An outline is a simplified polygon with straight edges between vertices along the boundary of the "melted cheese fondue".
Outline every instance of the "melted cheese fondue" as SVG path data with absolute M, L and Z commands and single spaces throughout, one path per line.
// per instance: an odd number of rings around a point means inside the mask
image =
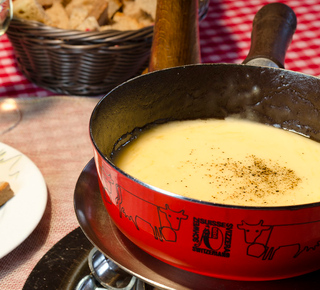
M 294 133 L 266 125 L 231 118 L 224 120 L 218 120 L 214 119 L 171 122 L 157 126 L 143 133 L 139 137 L 122 148 L 114 161 L 117 166 L 132 176 L 146 183 L 177 194 L 200 200 L 233 205 L 266 206 L 277 206 L 302 204 L 320 201 L 320 144 L 307 138 Z

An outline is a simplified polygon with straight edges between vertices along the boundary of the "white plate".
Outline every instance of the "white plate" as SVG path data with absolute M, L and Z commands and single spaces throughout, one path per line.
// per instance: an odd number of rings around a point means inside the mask
M 42 217 L 47 203 L 47 190 L 45 181 L 40 171 L 32 161 L 26 156 L 17 150 L 7 145 L 0 142 L 0 181 L 7 181 L 16 195 L 0 208 L 0 259 L 10 252 L 23 242 L 28 237 L 38 224 Z

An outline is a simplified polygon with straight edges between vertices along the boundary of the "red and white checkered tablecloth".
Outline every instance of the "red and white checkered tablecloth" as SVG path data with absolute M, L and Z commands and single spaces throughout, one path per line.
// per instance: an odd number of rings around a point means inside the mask
M 262 6 L 272 2 L 281 2 L 287 4 L 295 11 L 298 21 L 298 26 L 291 45 L 288 50 L 285 65 L 287 69 L 301 72 L 316 76 L 320 75 L 320 0 L 285 0 L 281 1 L 263 0 L 210 0 L 209 10 L 206 18 L 200 24 L 200 39 L 202 58 L 202 63 L 241 63 L 248 53 L 250 46 L 250 38 L 253 18 L 256 13 Z M 30 96 L 43 97 L 55 94 L 32 84 L 22 75 L 17 66 L 11 44 L 5 35 L 0 38 L 0 97 L 26 97 Z
M 266 4 L 274 2 L 281 2 L 291 7 L 294 11 L 297 17 L 297 28 L 290 46 L 287 52 L 286 57 L 285 68 L 291 70 L 300 72 L 316 76 L 320 75 L 320 0 L 285 0 L 281 1 L 251 0 L 236 1 L 234 0 L 211 0 L 207 16 L 200 24 L 200 40 L 202 56 L 202 62 L 207 63 L 240 63 L 245 59 L 250 47 L 252 24 L 253 19 L 258 10 Z
M 33 83 L 28 80 L 19 70 L 17 64 L 12 46 L 6 35 L 0 36 L 0 97 L 44 97 L 56 94 L 39 87 Z

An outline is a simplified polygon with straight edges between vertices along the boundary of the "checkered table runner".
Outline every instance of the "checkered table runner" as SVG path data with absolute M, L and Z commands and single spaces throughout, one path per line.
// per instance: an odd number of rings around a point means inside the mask
M 202 63 L 240 63 L 245 59 L 250 47 L 250 40 L 252 25 L 252 21 L 254 16 L 261 7 L 272 2 L 281 2 L 287 4 L 295 11 L 298 21 L 297 29 L 287 53 L 285 65 L 286 69 L 305 73 L 316 76 L 320 75 L 320 0 L 300 0 L 274 1 L 252 0 L 211 0 L 208 13 L 205 19 L 200 22 L 200 39 L 202 59 Z M 6 35 L 3 35 L 0 39 L 0 97 L 26 97 L 30 96 L 43 97 L 55 94 L 30 82 L 22 75 L 17 66 L 11 44 Z

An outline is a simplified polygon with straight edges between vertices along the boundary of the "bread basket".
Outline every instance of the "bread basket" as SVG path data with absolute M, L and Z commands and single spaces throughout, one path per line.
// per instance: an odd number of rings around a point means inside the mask
M 152 26 L 133 31 L 117 31 L 85 32 L 73 30 L 64 30 L 48 26 L 36 21 L 32 21 L 13 18 L 8 30 L 7 35 L 13 46 L 19 69 L 32 82 L 51 91 L 61 94 L 91 96 L 103 94 L 122 82 L 141 73 L 147 66 L 151 47 L 153 28 Z
M 36 21 L 26 20 L 14 17 L 7 31 L 7 35 L 12 44 L 20 71 L 32 82 L 39 86 L 59 94 L 86 96 L 95 96 L 105 94 L 119 84 L 142 73 L 148 64 L 153 34 L 153 25 L 138 30 L 126 31 L 109 30 L 96 32 L 92 31 L 86 31 L 68 30 L 51 27 Z M 201 19 L 207 14 L 209 0 L 199 0 L 199 15 Z

